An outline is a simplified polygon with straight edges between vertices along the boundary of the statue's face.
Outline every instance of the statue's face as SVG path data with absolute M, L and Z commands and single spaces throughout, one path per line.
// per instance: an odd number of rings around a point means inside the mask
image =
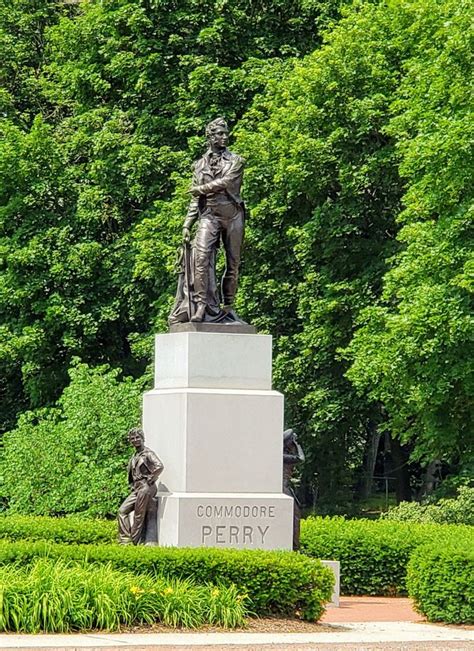
M 219 149 L 223 149 L 227 147 L 228 142 L 229 138 L 229 130 L 223 127 L 219 127 L 209 136 L 209 141 L 211 145 Z
M 129 441 L 132 446 L 136 448 L 140 447 L 142 445 L 143 441 L 142 437 L 137 433 L 133 432 L 129 435 Z

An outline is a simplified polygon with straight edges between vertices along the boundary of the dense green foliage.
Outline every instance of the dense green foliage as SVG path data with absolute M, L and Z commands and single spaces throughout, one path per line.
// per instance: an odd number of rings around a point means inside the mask
M 428 621 L 438 621 L 455 624 L 474 624 L 474 547 L 472 541 L 424 546 L 414 552 L 408 566 L 407 582 L 409 593 L 413 599 L 417 610 L 427 617 Z
M 56 518 L 43 516 L 3 515 L 0 518 L 0 538 L 11 540 L 46 540 L 71 544 L 111 543 L 116 541 L 117 535 L 117 522 L 104 520 L 69 517 Z
M 64 167 L 59 144 L 52 139 L 52 133 L 43 116 L 54 114 L 54 109 L 42 94 L 42 72 L 47 29 L 58 22 L 61 15 L 75 14 L 72 8 L 60 3 L 43 0 L 0 0 L 0 179 L 0 394 L 2 402 L 0 432 L 13 426 L 17 415 L 30 405 L 45 405 L 57 390 L 58 382 L 63 386 L 68 370 L 57 363 L 64 355 L 62 326 L 68 318 L 72 323 L 78 316 L 73 304 L 58 304 L 58 285 L 64 282 L 59 270 L 69 266 L 68 282 L 74 284 L 80 271 L 80 257 L 86 253 L 83 247 L 76 245 L 70 256 L 65 255 L 68 227 L 64 222 L 62 232 L 57 220 L 61 216 L 65 220 L 63 192 L 60 188 Z M 56 355 L 51 355 L 47 345 L 56 340 Z M 71 293 L 71 288 L 63 287 L 63 294 Z M 42 376 L 42 382 L 34 382 L 40 372 Z M 52 273 L 45 273 L 48 262 Z M 84 279 L 91 289 L 90 279 Z M 76 268 L 76 278 L 72 272 Z
M 317 492 L 320 508 L 345 510 L 352 493 L 373 473 L 373 444 L 384 431 L 391 437 L 392 463 L 383 473 L 409 472 L 408 456 L 414 464 L 441 459 L 448 471 L 469 473 L 473 454 L 472 399 L 472 129 L 470 102 L 470 0 L 393 0 L 389 2 L 322 0 L 232 0 L 93 0 L 73 6 L 47 0 L 0 1 L 0 367 L 1 431 L 6 431 L 1 493 L 10 508 L 19 512 L 112 514 L 123 492 L 121 473 L 126 450 L 119 438 L 137 417 L 139 384 L 123 377 L 143 378 L 151 355 L 151 333 L 164 327 L 174 291 L 173 263 L 188 195 L 191 160 L 202 151 L 205 121 L 224 113 L 236 134 L 232 147 L 247 159 L 245 198 L 251 208 L 237 309 L 242 316 L 275 337 L 275 386 L 286 394 L 287 423 L 300 432 L 306 453 L 302 491 L 307 502 Z M 77 373 L 91 374 L 90 400 L 99 406 L 100 376 L 107 383 L 108 416 L 77 408 L 67 399 L 78 390 Z M 92 369 L 72 370 L 72 385 L 68 373 L 75 356 Z M 118 371 L 115 377 L 91 368 L 106 364 Z M 94 468 L 91 496 L 85 467 Z M 81 428 L 86 428 L 84 451 L 79 446 Z M 100 436 L 92 436 L 94 422 L 99 423 Z M 111 466 L 105 467 L 105 454 L 114 456 Z
M 397 83 L 391 56 L 384 52 L 383 37 L 375 9 L 366 8 L 365 13 L 351 15 L 332 32 L 325 47 L 296 64 L 280 83 L 272 83 L 264 96 L 257 99 L 239 127 L 237 144 L 248 160 L 246 191 L 252 206 L 247 251 L 242 305 L 259 327 L 278 335 L 275 373 L 278 386 L 286 393 L 287 419 L 302 434 L 308 460 L 306 471 L 308 484 L 317 481 L 320 501 L 345 502 L 349 486 L 354 480 L 353 470 L 362 466 L 366 444 L 380 419 L 380 408 L 357 395 L 345 375 L 347 366 L 337 349 L 349 343 L 358 311 L 375 300 L 387 257 L 393 250 L 394 222 L 401 194 L 392 140 L 382 132 L 388 117 L 390 100 Z
M 382 302 L 364 310 L 358 320 L 359 327 L 349 349 L 354 363 L 348 376 L 372 398 L 383 403 L 388 411 L 390 429 L 397 437 L 414 442 L 416 457 L 428 460 L 436 457 L 471 465 L 474 454 L 474 439 L 472 426 L 474 386 L 472 297 L 473 283 L 473 138 L 472 87 L 468 81 L 472 67 L 471 27 L 472 3 L 452 0 L 413 3 L 413 22 L 408 28 L 414 37 L 409 46 L 412 51 L 404 63 L 404 74 L 392 104 L 393 115 L 386 133 L 396 141 L 400 174 L 405 184 L 404 209 L 398 218 L 401 228 L 398 237 L 403 246 L 391 263 L 391 268 L 384 278 Z M 406 21 L 410 12 L 400 18 Z
M 177 578 L 188 578 L 200 584 L 214 584 L 233 585 L 247 594 L 249 612 L 258 615 L 278 614 L 301 617 L 310 620 L 317 620 L 324 612 L 324 603 L 330 600 L 334 578 L 332 572 L 317 560 L 287 552 L 269 552 L 257 550 L 240 550 L 205 548 L 183 548 L 124 547 L 119 545 L 72 545 L 41 541 L 16 541 L 0 540 L 0 566 L 14 563 L 28 565 L 38 558 L 62 559 L 68 561 L 106 564 L 116 569 L 158 577 Z
M 327 38 L 325 46 L 297 64 L 256 101 L 239 125 L 237 143 L 249 162 L 246 191 L 252 205 L 245 285 L 245 303 L 256 323 L 279 335 L 276 370 L 279 386 L 287 393 L 291 420 L 302 431 L 309 454 L 308 470 L 318 472 L 320 497 L 331 499 L 355 480 L 351 471 L 361 465 L 377 427 L 386 429 L 412 446 L 416 459 L 469 463 L 472 458 L 472 364 L 468 339 L 473 330 L 469 307 L 468 265 L 471 258 L 468 208 L 472 200 L 469 107 L 469 2 L 416 0 L 410 2 L 356 3 Z M 393 239 L 401 224 L 397 245 Z
M 147 230 L 147 217 L 161 213 L 160 200 L 168 198 L 174 186 L 173 174 L 185 170 L 203 142 L 196 135 L 209 118 L 224 112 L 233 121 L 242 114 L 256 91 L 263 86 L 268 69 L 281 66 L 286 57 L 311 50 L 319 42 L 318 27 L 337 13 L 336 0 L 280 0 L 276 3 L 240 1 L 192 0 L 168 3 L 144 0 L 111 0 L 83 3 L 75 12 L 52 0 L 21 0 L 13 13 L 8 0 L 0 1 L 0 42 L 5 54 L 0 63 L 0 79 L 8 79 L 2 98 L 9 109 L 0 120 L 0 245 L 2 253 L 0 273 L 0 361 L 4 385 L 3 427 L 11 427 L 19 408 L 41 406 L 57 398 L 67 382 L 67 370 L 73 355 L 80 355 L 84 362 L 118 364 L 127 372 L 140 373 L 151 349 L 139 345 L 153 326 L 164 327 L 160 307 L 167 311 L 173 291 L 173 256 L 168 256 L 174 224 Z M 154 269 L 141 272 L 134 245 L 136 227 L 144 223 L 146 239 L 140 252 Z
M 90 368 L 83 364 L 77 364 L 70 369 L 71 382 L 62 395 L 55 408 L 27 412 L 20 417 L 17 428 L 5 434 L 5 451 L 0 464 L 0 476 L 2 476 L 1 495 L 8 496 L 10 512 L 55 515 L 79 512 L 92 516 L 115 515 L 120 501 L 127 493 L 126 464 L 131 452 L 126 438 L 126 431 L 139 423 L 140 397 L 144 383 L 128 378 L 118 381 L 119 372 L 105 367 Z
M 436 504 L 421 504 L 414 502 L 402 502 L 398 506 L 391 509 L 382 515 L 383 519 L 390 520 L 408 522 L 431 523 L 464 524 L 474 526 L 474 488 L 464 487 L 459 488 L 459 493 L 456 498 L 440 499 Z
M 198 628 L 206 624 L 229 627 L 242 626 L 245 622 L 245 595 L 239 594 L 234 586 L 197 585 L 189 580 L 155 578 L 117 571 L 106 565 L 71 564 L 60 560 L 53 562 L 40 558 L 31 567 L 11 566 L 0 568 L 0 631 L 10 631 L 26 633 L 83 631 L 92 629 L 119 630 L 121 626 L 133 626 L 160 622 L 167 626 L 176 627 Z
M 448 543 L 462 541 L 467 545 L 474 545 L 474 528 L 466 526 L 402 523 L 390 521 L 348 520 L 341 518 L 308 518 L 302 522 L 301 539 L 301 547 L 303 552 L 315 558 L 328 558 L 341 561 L 341 593 L 352 595 L 359 594 L 386 595 L 393 596 L 407 593 L 406 575 L 408 563 L 414 551 L 430 542 L 436 542 L 442 547 Z

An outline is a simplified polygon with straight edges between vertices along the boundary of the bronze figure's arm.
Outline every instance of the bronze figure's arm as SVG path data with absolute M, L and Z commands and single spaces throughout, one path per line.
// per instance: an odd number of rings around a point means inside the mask
M 289 465 L 293 465 L 298 464 L 301 460 L 299 456 L 295 454 L 291 454 L 285 453 L 283 455 L 283 463 Z
M 151 485 L 156 482 L 159 476 L 162 472 L 164 468 L 163 464 L 156 454 L 151 450 L 147 450 L 147 468 L 150 474 L 147 478 L 147 483 Z
M 230 168 L 224 176 L 213 180 L 208 183 L 200 185 L 195 185 L 194 182 L 190 192 L 196 197 L 200 195 L 207 195 L 225 190 L 234 183 L 238 182 L 243 175 L 244 161 L 241 157 L 236 156 Z

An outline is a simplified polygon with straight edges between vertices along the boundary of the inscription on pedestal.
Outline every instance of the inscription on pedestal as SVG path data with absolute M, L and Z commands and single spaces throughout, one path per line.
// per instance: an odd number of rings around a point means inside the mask
M 211 497 L 210 495 L 176 495 L 167 499 L 164 505 L 164 513 L 170 513 L 179 504 L 177 515 L 179 522 L 179 538 L 181 546 L 227 547 L 263 549 L 287 549 L 291 547 L 292 500 L 284 495 L 276 495 L 256 496 L 252 494 L 236 496 Z M 171 540 L 163 537 L 163 544 L 170 544 Z
M 201 524 L 201 544 L 206 545 L 226 545 L 235 544 L 264 546 L 266 536 L 270 529 L 270 524 L 259 524 L 263 518 L 275 518 L 275 507 L 267 505 L 221 505 L 199 504 L 196 509 L 196 514 L 198 518 L 212 521 L 208 524 Z M 236 524 L 227 524 L 230 518 L 243 521 Z M 223 524 L 215 524 L 216 520 L 223 520 Z

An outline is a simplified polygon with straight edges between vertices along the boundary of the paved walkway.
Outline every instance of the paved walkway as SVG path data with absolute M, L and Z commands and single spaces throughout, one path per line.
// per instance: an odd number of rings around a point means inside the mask
M 366 622 L 388 622 L 392 621 L 413 622 L 421 622 L 425 619 L 413 609 L 411 600 L 407 598 L 383 597 L 369 597 L 358 596 L 354 597 L 341 597 L 339 608 L 328 607 L 320 623 Z
M 135 634 L 127 633 L 103 634 L 99 633 L 60 635 L 30 635 L 0 634 L 0 650 L 5 651 L 29 651 L 36 649 L 44 651 L 205 651 L 294 651 L 328 650 L 339 651 L 413 651 L 441 650 L 474 651 L 474 627 L 466 628 L 428 624 L 412 609 L 410 599 L 370 597 L 344 597 L 339 608 L 328 608 L 320 626 L 315 624 L 311 632 L 275 633 L 241 632 L 209 633 L 176 632 Z
M 13 651 L 37 649 L 43 650 L 69 651 L 73 649 L 93 651 L 116 651 L 120 650 L 141 651 L 170 651 L 174 649 L 181 651 L 193 650 L 204 651 L 216 651 L 221 648 L 236 651 L 270 650 L 275 651 L 286 649 L 293 651 L 316 649 L 339 649 L 343 650 L 382 649 L 445 649 L 474 650 L 474 630 L 409 622 L 359 622 L 334 625 L 334 631 L 307 633 L 203 633 L 115 634 L 31 635 L 0 634 L 0 648 L 4 651 Z
M 286 649 L 293 651 L 315 649 L 355 649 L 359 651 L 369 649 L 452 649 L 464 650 L 474 649 L 474 630 L 463 628 L 408 622 L 348 622 L 344 624 L 334 625 L 334 631 L 328 631 L 326 626 L 322 632 L 306 633 L 150 633 L 139 634 L 123 633 L 103 634 L 99 633 L 75 635 L 0 635 L 0 647 L 3 651 L 40 649 L 44 651 L 51 649 L 69 651 L 76 649 L 93 651 L 105 649 L 109 651 L 127 650 L 136 651 L 150 651 L 155 648 L 159 651 L 198 649 L 201 651 L 223 649 L 234 651 L 244 651 L 256 649 L 263 651 L 267 649 L 274 651 Z

